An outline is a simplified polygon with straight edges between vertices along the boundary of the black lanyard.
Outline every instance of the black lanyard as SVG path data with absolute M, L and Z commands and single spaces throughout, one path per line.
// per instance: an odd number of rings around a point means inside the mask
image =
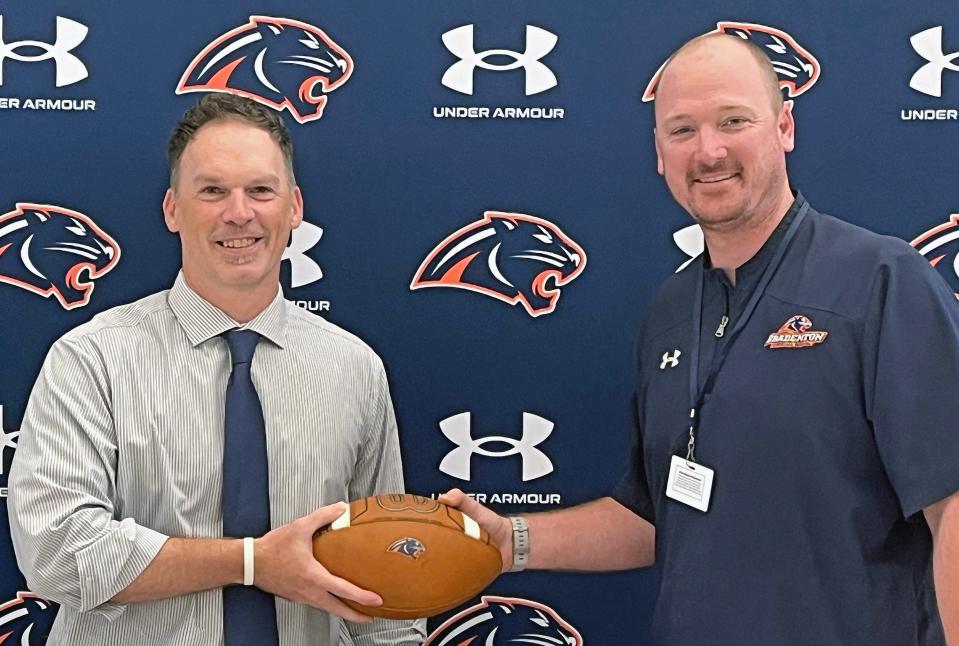
M 776 250 L 774 255 L 765 269 L 753 293 L 722 347 L 715 354 L 702 387 L 699 386 L 699 358 L 701 350 L 702 318 L 702 307 L 705 278 L 705 268 L 700 264 L 700 275 L 693 305 L 693 335 L 689 373 L 689 399 L 691 404 L 689 434 L 686 460 L 695 463 L 695 431 L 697 424 L 696 414 L 701 407 L 705 397 L 711 390 L 718 374 L 729 353 L 731 347 L 755 310 L 759 301 L 781 261 L 790 242 L 796 233 L 809 207 L 808 202 L 805 202 L 791 223 Z

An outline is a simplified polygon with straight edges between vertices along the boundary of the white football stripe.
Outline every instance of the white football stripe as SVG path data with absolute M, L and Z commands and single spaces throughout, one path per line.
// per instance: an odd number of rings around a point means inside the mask
M 351 506 L 347 505 L 346 510 L 335 520 L 333 522 L 330 528 L 334 530 L 343 529 L 351 526 L 351 516 L 350 507 Z
M 476 539 L 480 539 L 480 528 L 477 522 L 465 514 L 463 514 L 464 526 L 464 532 L 469 536 Z

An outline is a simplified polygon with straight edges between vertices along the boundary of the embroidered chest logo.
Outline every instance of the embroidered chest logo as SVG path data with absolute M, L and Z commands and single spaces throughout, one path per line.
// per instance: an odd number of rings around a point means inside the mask
M 679 358 L 682 354 L 679 349 L 674 349 L 672 353 L 666 352 L 662 355 L 662 361 L 660 365 L 660 370 L 665 370 L 667 367 L 674 368 L 679 365 Z
M 765 343 L 765 347 L 773 349 L 786 348 L 800 348 L 811 347 L 825 341 L 828 335 L 828 331 L 812 330 L 812 321 L 804 315 L 794 315 L 774 333 L 770 334 Z

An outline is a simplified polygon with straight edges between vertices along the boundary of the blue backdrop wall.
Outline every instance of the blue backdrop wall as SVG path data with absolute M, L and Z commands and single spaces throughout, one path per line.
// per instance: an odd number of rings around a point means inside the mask
M 797 117 L 797 148 L 789 157 L 792 181 L 818 208 L 874 230 L 914 241 L 956 285 L 953 213 L 959 211 L 957 139 L 959 7 L 955 2 L 837 3 L 816 0 L 652 3 L 621 0 L 350 1 L 166 2 L 3 0 L 0 4 L 0 215 L 0 409 L 3 496 L 26 400 L 47 348 L 61 334 L 103 310 L 170 286 L 179 265 L 179 241 L 163 225 L 160 203 L 167 184 L 165 145 L 175 120 L 206 90 L 240 91 L 280 107 L 293 132 L 306 223 L 295 235 L 281 277 L 287 297 L 362 336 L 384 357 L 391 378 L 409 491 L 432 495 L 458 485 L 504 512 L 543 510 L 587 501 L 606 493 L 619 478 L 628 442 L 632 339 L 646 303 L 661 280 L 696 253 L 702 241 L 655 171 L 651 104 L 642 101 L 646 87 L 669 52 L 690 37 L 720 28 L 754 40 L 773 57 Z M 655 571 L 618 574 L 533 573 L 500 577 L 488 594 L 542 604 L 592 644 L 643 644 L 655 595 Z M 22 256 L 17 223 L 36 212 L 67 213 L 117 242 L 113 259 L 45 250 Z M 4 513 L 0 516 L 0 618 L 28 606 L 35 625 L 27 641 L 40 644 L 53 610 L 30 598 L 13 558 Z M 249 60 L 232 70 L 231 44 L 254 33 L 269 50 L 261 75 Z M 492 226 L 506 246 L 494 272 L 485 259 L 464 269 L 472 252 L 491 253 L 484 233 Z M 521 233 L 527 246 L 506 258 Z

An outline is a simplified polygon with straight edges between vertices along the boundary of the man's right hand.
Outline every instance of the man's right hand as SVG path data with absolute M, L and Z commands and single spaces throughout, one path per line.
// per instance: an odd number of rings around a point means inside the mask
M 345 503 L 336 503 L 318 509 L 308 515 L 275 529 L 254 541 L 254 585 L 267 592 L 295 602 L 307 604 L 354 622 L 370 622 L 372 618 L 350 608 L 341 599 L 348 599 L 367 606 L 377 606 L 382 604 L 382 599 L 375 593 L 362 589 L 339 577 L 333 576 L 312 554 L 312 539 L 315 532 L 341 515 L 346 509 Z
M 655 549 L 655 528 L 648 522 L 608 496 L 570 509 L 526 515 L 533 549 L 530 555 L 529 567 L 537 569 L 592 570 L 619 570 L 653 565 Z M 366 622 L 372 619 L 346 606 L 341 599 L 348 599 L 367 606 L 381 605 L 382 600 L 374 593 L 333 575 L 312 556 L 312 537 L 317 530 L 336 519 L 346 509 L 343 502 L 322 508 L 268 533 L 254 542 L 254 584 L 272 594 L 322 609 L 351 621 Z M 125 588 L 111 598 L 114 603 L 124 604 L 167 598 L 239 583 L 243 573 L 242 541 L 235 539 L 173 537 L 167 540 L 150 564 Z M 512 567 L 512 527 L 508 520 L 454 489 L 440 497 L 440 501 L 461 511 L 475 520 L 499 547 L 504 573 Z
M 502 558 L 502 573 L 512 569 L 513 560 L 512 547 L 512 526 L 508 518 L 501 516 L 474 500 L 458 489 L 453 489 L 439 497 L 439 502 L 457 509 L 477 522 L 490 536 L 493 541 L 499 548 Z

